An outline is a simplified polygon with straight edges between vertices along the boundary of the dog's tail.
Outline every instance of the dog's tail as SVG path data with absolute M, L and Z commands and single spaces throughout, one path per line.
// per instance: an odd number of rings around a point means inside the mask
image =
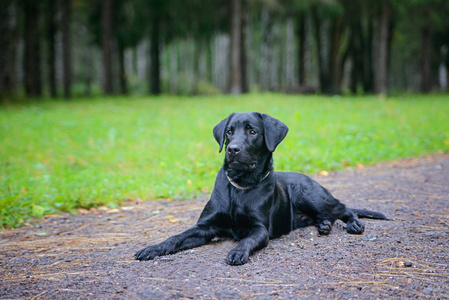
M 361 218 L 367 218 L 385 220 L 390 220 L 386 216 L 379 212 L 372 211 L 364 209 L 352 209 L 357 216 Z

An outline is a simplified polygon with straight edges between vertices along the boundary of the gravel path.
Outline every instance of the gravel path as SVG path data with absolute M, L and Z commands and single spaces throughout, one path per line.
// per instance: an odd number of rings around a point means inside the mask
M 228 266 L 224 261 L 226 253 L 236 244 L 232 240 L 214 241 L 209 245 L 146 262 L 138 262 L 133 259 L 134 252 L 147 244 L 158 242 L 193 225 L 207 200 L 137 202 L 129 203 L 121 210 L 93 211 L 75 216 L 67 214 L 49 216 L 33 227 L 26 227 L 0 232 L 0 299 L 266 299 L 334 299 L 413 298 L 449 299 L 449 154 L 438 154 L 414 159 L 395 161 L 361 169 L 332 173 L 328 176 L 314 176 L 317 180 L 350 207 L 365 208 L 379 211 L 390 217 L 390 221 L 364 220 L 366 232 L 359 236 L 347 234 L 341 226 L 334 226 L 330 236 L 318 236 L 315 227 L 300 229 L 269 243 L 268 247 L 253 255 L 248 263 L 242 266 Z

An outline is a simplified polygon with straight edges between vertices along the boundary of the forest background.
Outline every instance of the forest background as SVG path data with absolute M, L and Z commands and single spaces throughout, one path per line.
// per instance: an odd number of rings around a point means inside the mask
M 2 0 L 0 6 L 0 98 L 12 101 L 24 97 L 64 97 L 119 94 L 154 94 L 165 93 L 185 95 L 227 93 L 239 94 L 251 91 L 273 91 L 295 93 L 309 93 L 320 92 L 326 94 L 357 93 L 373 93 L 385 95 L 389 92 L 408 91 L 428 93 L 433 90 L 447 91 L 449 62 L 449 2 L 442 0 L 174 0 L 47 0 L 43 1 L 23 0 Z

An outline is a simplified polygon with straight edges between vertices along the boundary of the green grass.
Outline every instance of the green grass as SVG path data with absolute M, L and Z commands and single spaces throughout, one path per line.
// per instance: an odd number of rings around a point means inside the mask
M 368 165 L 387 160 L 449 150 L 449 95 L 406 96 L 381 100 L 375 97 L 349 97 L 291 96 L 272 94 L 236 96 L 225 96 L 185 98 L 165 96 L 153 98 L 108 98 L 54 102 L 48 101 L 21 106 L 0 107 L 0 226 L 17 226 L 44 215 L 64 211 L 71 211 L 75 208 L 105 205 L 113 207 L 127 199 L 192 198 L 211 191 L 218 170 L 223 160 L 223 153 L 219 154 L 217 145 L 212 135 L 212 127 L 233 111 L 258 111 L 268 113 L 286 123 L 290 130 L 284 142 L 280 144 L 275 153 L 275 169 L 281 171 L 286 170 L 311 174 L 323 170 L 332 171 L 359 164 Z

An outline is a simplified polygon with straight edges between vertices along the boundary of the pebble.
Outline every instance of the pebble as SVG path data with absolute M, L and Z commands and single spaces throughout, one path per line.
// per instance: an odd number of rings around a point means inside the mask
M 426 233 L 423 235 L 432 239 L 439 239 L 443 237 L 441 234 L 431 231 Z
M 364 239 L 369 241 L 373 241 L 377 240 L 377 237 L 373 234 L 366 234 L 364 238 Z

